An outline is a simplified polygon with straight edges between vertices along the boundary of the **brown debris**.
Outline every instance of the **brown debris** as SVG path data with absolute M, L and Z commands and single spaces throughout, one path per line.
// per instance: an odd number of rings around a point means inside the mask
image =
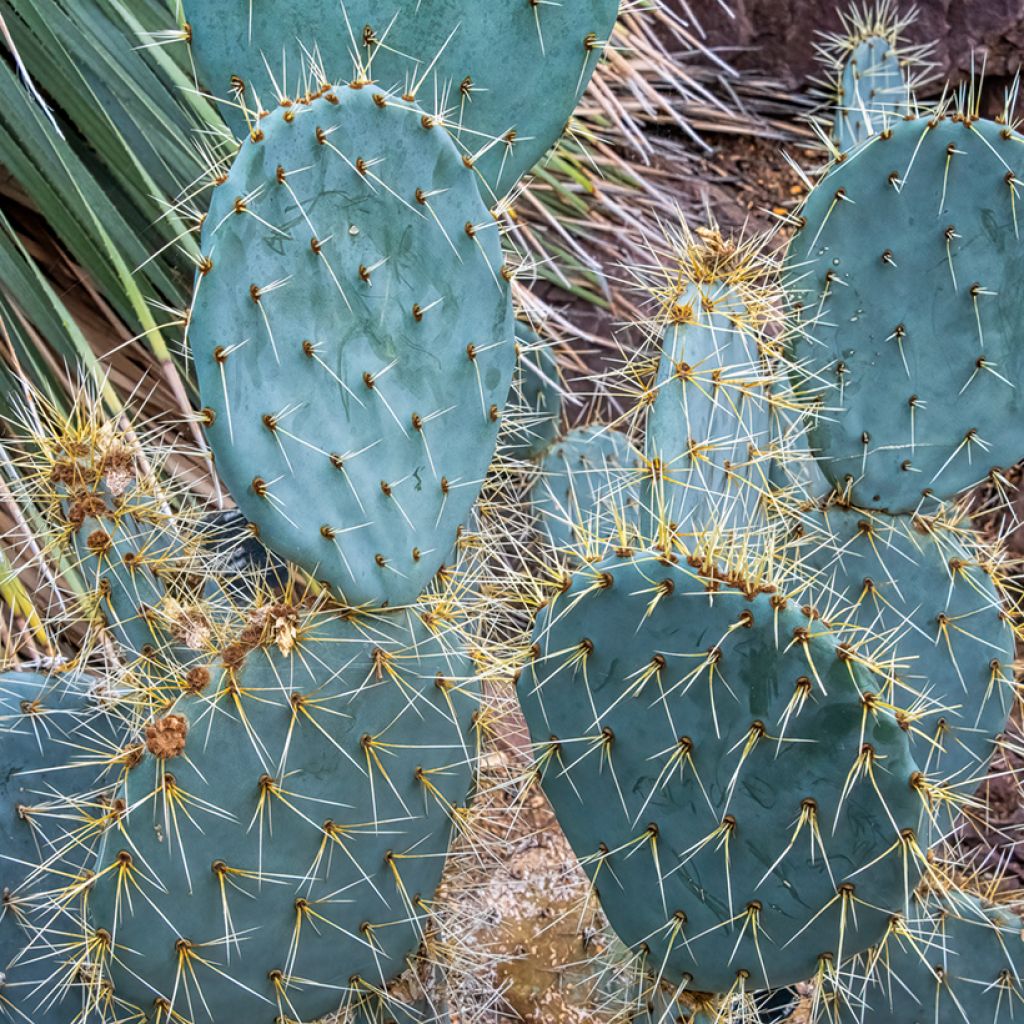
M 211 674 L 208 668 L 200 666 L 192 669 L 188 672 L 183 683 L 183 687 L 188 693 L 198 694 L 202 692 L 209 684 L 211 680 Z
M 69 523 L 76 527 L 80 527 L 86 518 L 98 518 L 104 515 L 109 511 L 103 498 L 94 494 L 84 494 L 71 501 L 67 516 Z
M 149 752 L 160 759 L 171 759 L 181 756 L 185 749 L 188 730 L 187 720 L 180 714 L 170 714 L 146 727 L 146 746 Z
M 100 473 L 111 493 L 115 495 L 122 495 L 136 478 L 135 458 L 130 449 L 122 445 L 113 445 L 104 453 L 100 467 Z

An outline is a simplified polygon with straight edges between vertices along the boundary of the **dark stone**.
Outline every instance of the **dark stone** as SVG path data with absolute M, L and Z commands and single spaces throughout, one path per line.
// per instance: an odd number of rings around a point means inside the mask
M 799 995 L 794 988 L 785 988 L 762 994 L 757 997 L 758 1024 L 785 1024 L 797 1007 L 799 1000 Z
M 768 72 L 789 87 L 804 87 L 822 71 L 814 58 L 813 42 L 820 40 L 819 32 L 836 32 L 840 26 L 839 13 L 849 9 L 849 4 L 835 0 L 730 0 L 735 17 L 730 19 L 714 0 L 704 0 L 695 7 L 712 46 L 729 49 L 744 48 L 730 57 L 739 69 L 756 69 Z M 942 77 L 959 78 L 970 71 L 972 53 L 976 54 L 976 67 L 981 68 L 981 57 L 987 58 L 987 74 L 1000 78 L 1013 75 L 1020 66 L 1024 43 L 1024 0 L 918 0 L 919 15 L 906 34 L 907 43 L 935 43 L 934 57 Z M 902 9 L 907 10 L 912 4 L 903 2 Z
M 286 562 L 267 548 L 247 530 L 247 519 L 238 509 L 231 509 L 208 514 L 203 521 L 203 543 L 218 561 L 213 566 L 222 584 L 233 596 L 243 601 L 253 599 L 259 589 L 282 590 L 287 583 L 289 570 Z

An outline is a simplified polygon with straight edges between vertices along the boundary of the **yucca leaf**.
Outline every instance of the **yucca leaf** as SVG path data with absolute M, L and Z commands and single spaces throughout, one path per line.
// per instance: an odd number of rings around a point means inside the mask
M 111 412 L 121 412 L 122 406 L 116 394 L 105 381 L 102 368 L 79 326 L 51 285 L 28 254 L 6 217 L 0 212 L 0 290 L 5 291 L 10 307 L 18 309 L 70 368 L 81 365 L 103 388 L 103 398 Z M 25 329 L 13 315 L 7 324 L 10 341 L 15 347 L 18 367 L 23 373 L 32 368 L 31 384 L 43 390 L 61 408 L 63 387 L 53 389 L 54 378 L 38 348 L 38 339 L 28 337 Z M 8 389 L 3 389 L 2 403 L 5 417 L 11 415 Z
M 12 611 L 17 616 L 23 618 L 35 637 L 49 652 L 52 648 L 46 630 L 25 586 L 3 552 L 0 550 L 0 598 Z
M 207 133 L 212 150 L 226 134 L 214 108 L 197 92 L 189 76 L 187 47 L 148 46 L 144 33 L 176 29 L 172 15 L 160 0 L 133 0 L 131 11 L 117 0 L 0 0 L 0 14 L 37 88 L 50 103 L 59 131 L 9 67 L 0 68 L 0 163 L 100 295 L 131 332 L 142 338 L 166 377 L 173 380 L 172 353 L 180 348 L 180 316 L 159 314 L 156 307 L 187 308 L 196 252 L 193 211 L 174 209 L 174 199 L 204 173 L 204 162 L 195 143 L 197 127 Z M 80 335 L 71 342 L 81 362 L 86 363 Z M 176 395 L 184 396 L 187 381 L 171 385 Z M 55 345 L 52 325 L 40 332 Z M 65 336 L 59 355 L 67 357 L 69 337 Z M 33 315 L 22 301 L 21 309 L 31 322 Z

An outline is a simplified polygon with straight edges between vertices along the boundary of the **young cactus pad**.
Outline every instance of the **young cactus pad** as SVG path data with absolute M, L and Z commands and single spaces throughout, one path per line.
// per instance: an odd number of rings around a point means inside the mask
M 866 983 L 845 1001 L 838 1019 L 841 1024 L 975 1024 L 1012 1024 L 1019 1019 L 1024 983 L 1024 950 L 1020 919 L 1010 908 L 1001 909 L 963 892 L 917 902 L 918 911 L 909 923 L 906 936 L 889 939 Z
M 531 500 L 541 534 L 555 550 L 565 552 L 571 549 L 582 550 L 592 541 L 605 538 L 616 527 L 627 528 L 636 521 L 638 505 L 634 486 L 639 475 L 639 458 L 626 436 L 612 427 L 595 425 L 571 430 L 565 437 L 549 448 L 540 462 L 540 474 L 533 486 Z
M 658 369 L 654 385 L 656 396 L 647 417 L 646 457 L 655 468 L 645 502 L 659 520 L 672 522 L 682 532 L 743 528 L 755 518 L 768 475 L 773 418 L 768 371 L 760 351 L 757 330 L 740 295 L 724 280 L 692 285 L 679 295 L 662 333 Z
M 118 1004 L 169 1020 L 253 1021 L 312 1020 L 340 1006 L 371 1005 L 414 954 L 423 937 L 427 909 L 439 880 L 456 810 L 468 794 L 474 745 L 471 722 L 476 702 L 469 660 L 450 648 L 444 636 L 410 613 L 358 616 L 279 605 L 256 612 L 210 667 L 210 673 L 147 730 L 145 755 L 129 773 L 122 792 L 127 809 L 104 837 L 90 901 L 91 933 L 101 975 L 111 981 Z
M 867 630 L 878 636 L 879 658 L 895 659 L 896 691 L 892 700 L 901 707 L 913 707 L 918 715 L 911 735 L 916 756 L 927 771 L 969 789 L 984 773 L 1015 702 L 1014 631 L 995 580 L 999 571 L 968 528 L 940 520 L 888 516 L 857 509 L 834 507 L 800 516 L 792 552 L 802 573 L 813 574 L 812 590 L 819 590 L 830 619 L 850 626 L 852 643 Z
M 997 467 L 1011 466 L 1021 455 L 1019 432 L 1012 428 L 1024 411 L 1024 376 L 1019 341 L 1024 324 L 1024 244 L 1018 230 L 1019 191 L 1024 175 L 1024 139 L 1009 127 L 969 116 L 931 116 L 901 120 L 851 153 L 817 184 L 803 210 L 804 223 L 790 247 L 789 285 L 807 335 L 794 346 L 816 385 L 825 382 L 822 411 L 809 436 L 825 473 L 854 504 L 901 513 L 931 508 L 931 499 L 947 500 Z
M 80 601 L 68 604 L 72 619 L 54 623 L 61 628 L 79 628 L 79 614 L 89 624 L 82 657 L 86 661 L 98 647 L 110 672 L 103 684 L 118 697 L 120 714 L 135 718 L 136 729 L 147 722 L 153 710 L 176 698 L 192 671 L 201 669 L 214 619 L 228 617 L 242 583 L 256 586 L 256 572 L 227 568 L 221 573 L 210 572 L 218 560 L 205 546 L 211 537 L 194 502 L 181 495 L 163 468 L 167 452 L 106 418 L 101 408 L 83 392 L 71 417 L 44 406 L 43 416 L 26 425 L 11 448 L 18 452 L 22 479 L 30 485 L 17 496 L 23 510 L 33 516 L 37 507 L 45 512 L 45 544 L 74 565 L 81 585 Z M 249 531 L 221 529 L 221 540 L 251 538 Z
M 350 605 L 399 605 L 414 601 L 449 558 L 490 463 L 515 362 L 513 319 L 498 230 L 450 137 L 420 111 L 376 87 L 330 89 L 311 101 L 279 109 L 261 121 L 258 134 L 245 142 L 225 181 L 216 189 L 202 235 L 203 254 L 189 334 L 220 476 L 267 545 L 322 580 Z
M 92 826 L 105 816 L 104 799 L 113 783 L 113 766 L 119 762 L 123 728 L 117 718 L 91 699 L 81 683 L 36 674 L 15 672 L 0 675 L 0 920 L 0 1019 L 38 1024 L 65 1024 L 74 1018 L 81 998 L 73 993 L 80 980 L 63 962 L 60 945 L 52 945 L 53 933 L 73 934 L 78 922 L 79 901 L 73 893 L 64 903 L 54 903 L 45 895 L 66 885 L 71 889 L 90 863 L 90 850 L 99 832 Z M 44 924 L 51 932 L 41 936 L 36 930 Z
M 613 927 L 631 946 L 649 949 L 646 964 L 672 985 L 692 991 L 728 993 L 783 985 L 813 976 L 820 966 L 877 943 L 907 900 L 920 872 L 912 851 L 920 810 L 917 768 L 905 732 L 876 698 L 874 677 L 839 647 L 819 622 L 770 591 L 755 587 L 745 593 L 654 555 L 609 558 L 582 569 L 540 614 L 534 633 L 534 655 L 517 686 L 539 756 L 543 785 L 575 850 L 592 876 Z
M 193 52 L 201 80 L 218 96 L 227 97 L 243 82 L 242 102 L 251 110 L 273 106 L 282 91 L 297 96 L 307 91 L 311 54 L 331 80 L 365 78 L 392 88 L 406 96 L 445 107 L 448 126 L 494 197 L 506 194 L 558 139 L 587 85 L 615 23 L 619 0 L 576 0 L 562 5 L 521 0 L 434 0 L 413 4 L 395 0 L 189 0 L 185 4 Z M 221 105 L 226 118 L 239 138 L 253 127 L 233 98 Z
M 184 513 L 175 516 L 152 476 L 140 472 L 136 451 L 122 434 L 111 435 L 106 446 L 94 436 L 88 459 L 68 458 L 66 450 L 82 439 L 82 432 L 70 432 L 57 438 L 61 450 L 51 465 L 52 497 L 51 520 L 76 558 L 96 626 L 115 642 L 120 658 L 137 677 L 173 682 L 187 673 L 198 656 L 185 641 L 188 633 L 206 616 L 206 609 L 197 609 L 203 598 L 213 596 L 214 583 L 191 577 L 195 539 L 189 535 L 190 521 Z
M 899 57 L 890 39 L 877 35 L 870 35 L 855 44 L 843 64 L 837 83 L 837 98 L 833 128 L 833 139 L 840 151 L 845 152 L 881 131 L 891 122 L 909 113 L 909 89 Z

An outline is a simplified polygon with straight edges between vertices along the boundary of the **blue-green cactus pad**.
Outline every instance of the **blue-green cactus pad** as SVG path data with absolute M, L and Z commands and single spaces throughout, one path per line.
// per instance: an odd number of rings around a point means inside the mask
M 539 463 L 540 473 L 532 488 L 531 498 L 540 533 L 551 547 L 559 551 L 582 551 L 594 542 L 607 540 L 618 529 L 635 536 L 639 510 L 638 495 L 639 457 L 626 436 L 612 427 L 596 425 L 571 429 L 566 436 L 548 449 Z
M 50 457 L 47 469 L 53 488 L 49 518 L 57 543 L 67 547 L 84 586 L 84 610 L 98 628 L 90 639 L 101 644 L 112 640 L 124 669 L 123 680 L 139 693 L 152 686 L 157 692 L 170 685 L 173 690 L 198 658 L 176 626 L 187 613 L 206 620 L 224 603 L 222 585 L 235 571 L 215 580 L 209 571 L 210 555 L 201 553 L 195 510 L 186 504 L 172 512 L 170 496 L 163 490 L 159 473 L 139 458 L 138 443 L 111 425 L 50 423 L 51 436 L 42 436 L 42 447 Z
M 832 620 L 850 625 L 853 643 L 867 630 L 878 636 L 877 658 L 895 661 L 897 684 L 894 703 L 920 713 L 913 742 L 916 756 L 931 775 L 962 785 L 984 776 L 998 734 L 1004 729 L 1016 699 L 1013 671 L 1014 632 L 1002 606 L 1000 594 L 969 527 L 904 516 L 894 517 L 852 508 L 802 513 L 796 526 L 790 558 L 800 559 L 800 571 L 810 576 L 819 606 L 829 608 Z
M 660 470 L 645 488 L 645 502 L 662 521 L 672 522 L 682 532 L 705 531 L 714 528 L 736 529 L 749 525 L 756 516 L 769 473 L 773 423 L 771 398 L 765 387 L 768 377 L 758 338 L 748 325 L 749 317 L 741 297 L 731 286 L 721 281 L 688 287 L 677 300 L 676 308 L 684 311 L 662 331 L 658 369 L 655 379 L 656 396 L 647 417 L 646 450 L 647 460 L 658 460 Z
M 875 684 L 802 609 L 767 592 L 745 594 L 652 555 L 613 557 L 575 572 L 571 585 L 540 613 L 534 635 L 536 655 L 519 679 L 518 690 L 543 767 L 543 785 L 578 856 L 594 879 L 605 911 L 623 941 L 649 947 L 648 964 L 660 966 L 671 985 L 685 980 L 690 991 L 727 992 L 740 981 L 748 992 L 812 977 L 825 955 L 839 959 L 874 944 L 909 897 L 918 873 L 902 852 L 897 830 L 917 828 L 920 801 L 912 785 L 917 768 L 905 733 L 886 709 L 867 710 L 862 700 Z M 874 763 L 872 781 L 853 769 L 866 750 Z
M 404 969 L 421 941 L 426 906 L 439 882 L 452 826 L 451 815 L 468 794 L 474 745 L 471 723 L 476 701 L 470 661 L 410 612 L 357 617 L 278 606 L 251 620 L 211 669 L 207 689 L 179 701 L 174 711 L 188 721 L 183 751 L 148 733 L 144 759 L 128 775 L 124 792 L 128 812 L 104 838 L 90 904 L 92 925 L 114 937 L 105 965 L 118 999 L 153 1018 L 155 1001 L 187 1017 L 269 1024 L 281 1019 L 307 1021 L 370 998 Z M 181 718 L 154 724 L 180 743 Z
M 518 365 L 505 412 L 511 412 L 513 423 L 502 447 L 502 454 L 506 457 L 522 460 L 530 460 L 542 456 L 558 437 L 563 419 L 562 403 L 563 385 L 557 359 L 551 349 L 532 330 L 520 324 L 517 328 Z
M 926 911 L 909 923 L 910 937 L 890 937 L 866 984 L 857 987 L 843 1005 L 840 1024 L 964 1024 L 1010 1024 L 1019 1020 L 1024 981 L 1024 951 L 1020 920 L 1011 910 L 994 907 L 968 894 L 955 894 L 940 899 L 932 898 Z
M 161 520 L 154 520 L 152 499 L 142 499 L 133 508 L 133 494 L 122 499 L 111 499 L 111 506 L 69 524 L 80 574 L 93 599 L 106 636 L 114 639 L 120 656 L 140 691 L 148 686 L 175 688 L 202 657 L 175 634 L 169 609 L 194 607 L 199 596 L 183 584 L 190 561 L 174 520 L 164 513 Z M 203 615 L 215 606 L 209 602 L 204 604 Z
M 81 997 L 76 990 L 79 980 L 67 966 L 74 951 L 52 941 L 55 935 L 71 936 L 80 926 L 76 917 L 82 901 L 73 894 L 62 896 L 61 889 L 73 887 L 83 868 L 90 867 L 90 850 L 99 835 L 88 823 L 103 816 L 102 801 L 112 783 L 111 775 L 123 742 L 120 721 L 90 699 L 82 683 L 27 672 L 0 674 L 0 991 L 0 1020 L 36 1024 L 66 1024 L 77 1016 Z M 50 933 L 40 937 L 35 930 L 45 924 Z M 68 986 L 62 991 L 56 979 Z
M 225 182 L 216 190 L 202 236 L 203 252 L 213 264 L 198 278 L 189 334 L 220 476 L 267 546 L 324 580 L 350 605 L 411 603 L 449 558 L 491 461 L 516 358 L 510 292 L 504 276 L 498 230 L 449 137 L 412 107 L 376 88 L 338 88 L 317 99 L 275 112 L 261 122 L 264 138 L 245 142 Z
M 894 120 L 908 114 L 910 92 L 900 59 L 889 40 L 879 36 L 869 36 L 858 43 L 847 56 L 838 79 L 838 91 L 832 135 L 840 151 L 845 152 L 888 127 Z
M 307 92 L 309 55 L 316 54 L 329 80 L 355 78 L 354 54 L 374 81 L 403 95 L 413 90 L 423 107 L 442 106 L 461 149 L 475 159 L 476 169 L 496 196 L 508 192 L 557 140 L 588 83 L 614 25 L 619 0 L 574 0 L 570 5 L 522 0 L 435 0 L 414 4 L 396 0 L 263 0 L 252 9 L 253 0 L 188 0 L 185 5 L 196 63 L 202 81 L 216 96 L 229 97 L 235 75 L 247 84 L 246 104 L 256 107 L 253 89 L 267 107 L 276 104 L 278 88 L 293 96 Z M 231 101 L 222 107 L 231 128 L 242 137 L 248 124 Z
M 818 182 L 803 210 L 805 223 L 792 242 L 788 284 L 807 333 L 795 353 L 823 390 L 824 409 L 809 438 L 827 476 L 858 505 L 904 513 L 929 508 L 930 499 L 947 500 L 997 467 L 1011 466 L 1022 454 L 1019 432 L 1011 428 L 1024 414 L 1024 351 L 1018 343 L 1024 326 L 1024 240 L 1018 230 L 1021 182 L 1024 178 L 1024 139 L 1010 128 L 989 121 L 947 117 L 901 120 L 851 153 Z

